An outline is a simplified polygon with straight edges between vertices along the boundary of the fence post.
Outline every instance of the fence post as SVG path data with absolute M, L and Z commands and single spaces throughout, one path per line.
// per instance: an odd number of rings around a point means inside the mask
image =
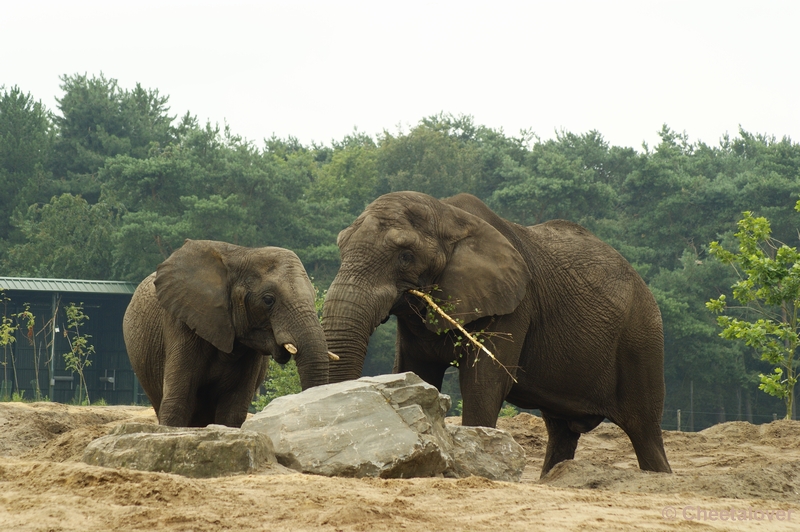
M 694 432 L 694 413 L 693 390 L 693 380 L 690 380 L 690 413 L 689 428 L 689 432 Z
M 681 410 L 679 409 L 677 409 L 677 431 L 680 432 L 681 430 Z
M 52 326 L 50 352 L 50 362 L 48 368 L 48 379 L 49 383 L 48 390 L 49 401 L 55 401 L 54 395 L 55 387 L 55 348 L 56 332 L 60 331 L 57 325 L 57 313 L 58 307 L 57 294 L 55 291 L 52 295 Z

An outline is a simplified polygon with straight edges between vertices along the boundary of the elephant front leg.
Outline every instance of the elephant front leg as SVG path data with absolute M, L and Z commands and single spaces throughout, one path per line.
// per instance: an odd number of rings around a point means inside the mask
M 159 424 L 178 427 L 200 426 L 196 419 L 198 408 L 198 391 L 203 383 L 213 346 L 197 337 L 191 337 L 187 340 L 179 336 L 176 341 L 169 342 L 166 347 L 166 351 L 163 382 L 163 392 L 158 411 Z
M 165 393 L 160 405 L 158 412 L 158 420 L 160 425 L 176 427 L 185 427 L 192 426 L 192 420 L 196 407 L 196 402 L 195 393 L 191 390 L 167 390 L 168 386 L 165 386 Z
M 257 353 L 250 353 L 242 356 L 233 364 L 226 368 L 224 381 L 225 389 L 219 390 L 218 399 L 213 421 L 216 424 L 239 428 L 246 420 L 249 408 L 259 387 L 265 380 L 269 360 L 267 356 Z
M 511 378 L 506 374 L 488 370 L 485 366 L 492 363 L 487 360 L 482 360 L 477 364 L 484 367 L 477 371 L 459 366 L 459 378 L 462 397 L 462 426 L 480 426 L 496 428 L 497 418 L 503 402 L 511 386 Z
M 471 348 L 459 362 L 459 380 L 463 403 L 462 420 L 462 426 L 475 426 L 496 427 L 497 418 L 503 403 L 510 392 L 516 376 L 516 368 L 519 357 L 518 347 L 512 344 L 505 352 L 492 348 L 496 357 L 507 362 L 501 363 L 491 359 L 483 351 L 477 354 L 477 363 L 475 350 Z
M 193 422 L 197 409 L 197 391 L 198 385 L 197 381 L 187 368 L 181 368 L 182 364 L 167 364 L 164 379 L 163 394 L 158 411 L 159 425 L 178 427 L 196 426 Z
M 526 316 L 522 314 L 512 314 L 502 317 L 486 318 L 472 323 L 470 329 L 484 331 L 477 335 L 485 347 L 496 357 L 492 359 L 486 352 L 463 339 L 460 349 L 461 356 L 458 363 L 460 385 L 463 402 L 462 425 L 496 427 L 497 418 L 503 403 L 514 385 L 519 370 L 521 352 L 528 325 Z

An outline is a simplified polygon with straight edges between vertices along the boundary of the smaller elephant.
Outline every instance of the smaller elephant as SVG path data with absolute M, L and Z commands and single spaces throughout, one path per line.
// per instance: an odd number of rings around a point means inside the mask
M 177 250 L 138 286 L 126 311 L 123 322 L 124 339 L 132 366 L 155 410 L 161 425 L 202 427 L 212 423 L 238 428 L 245 420 L 253 396 L 266 376 L 269 356 L 284 364 L 294 355 L 303 389 L 328 383 L 329 352 L 315 308 L 315 292 L 301 262 L 292 251 L 276 247 L 248 248 L 217 241 L 187 239 L 183 246 Z

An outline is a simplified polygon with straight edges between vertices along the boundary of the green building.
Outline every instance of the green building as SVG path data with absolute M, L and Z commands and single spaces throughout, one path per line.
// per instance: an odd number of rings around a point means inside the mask
M 33 329 L 21 324 L 15 335 L 15 341 L 6 346 L 0 356 L 0 395 L 9 396 L 14 392 L 23 393 L 23 399 L 37 399 L 37 389 L 40 397 L 63 403 L 71 403 L 75 400 L 79 376 L 65 368 L 64 354 L 70 352 L 70 344 L 66 334 L 67 320 L 64 309 L 72 303 L 81 305 L 88 319 L 81 328 L 80 333 L 90 335 L 87 342 L 96 349 L 89 357 L 91 364 L 84 370 L 90 402 L 104 399 L 107 404 L 147 404 L 147 400 L 132 370 L 126 351 L 122 330 L 123 316 L 137 285 L 130 282 L 59 279 L 0 277 L 1 300 L 0 312 L 16 324 L 21 322 L 11 316 L 27 309 L 36 317 Z

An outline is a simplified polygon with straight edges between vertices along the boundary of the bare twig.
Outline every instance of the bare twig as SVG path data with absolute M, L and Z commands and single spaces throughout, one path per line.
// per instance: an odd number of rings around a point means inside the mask
M 451 317 L 434 302 L 430 295 L 414 289 L 409 289 L 409 293 L 423 299 L 434 311 L 445 319 L 462 333 L 466 336 L 466 338 L 480 350 L 484 352 L 509 375 L 513 382 L 518 382 L 508 369 L 495 357 L 493 353 L 486 348 L 484 344 L 479 341 L 470 333 L 461 326 L 456 320 Z

